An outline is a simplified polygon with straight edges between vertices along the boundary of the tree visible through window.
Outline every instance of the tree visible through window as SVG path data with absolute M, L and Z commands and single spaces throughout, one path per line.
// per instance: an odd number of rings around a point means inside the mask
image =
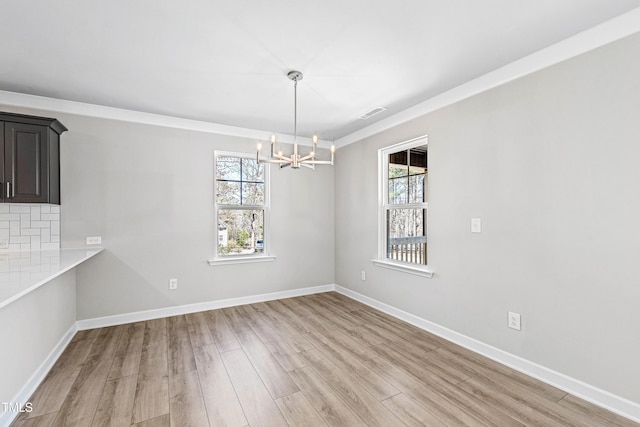
M 216 212 L 218 228 L 217 251 L 217 256 L 246 255 L 264 252 L 265 220 L 267 206 L 266 199 L 266 184 L 264 164 L 258 164 L 254 158 L 246 158 L 239 155 L 217 155 L 216 160 Z
M 386 170 L 383 208 L 385 245 L 384 250 L 386 259 L 416 264 L 427 265 L 427 231 L 426 227 L 427 205 L 426 183 L 427 179 L 427 146 L 422 139 L 416 143 L 393 147 L 382 151 L 384 166 Z

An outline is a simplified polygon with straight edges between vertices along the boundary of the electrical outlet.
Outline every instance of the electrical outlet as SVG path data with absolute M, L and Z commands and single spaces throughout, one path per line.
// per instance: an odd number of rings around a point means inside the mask
M 0 249 L 8 249 L 9 247 L 9 240 L 0 240 Z
M 471 232 L 474 233 L 481 233 L 482 229 L 481 220 L 481 218 L 471 218 Z
M 361 273 L 361 280 L 364 281 L 366 280 L 366 274 L 364 270 L 362 270 Z
M 521 315 L 517 313 L 509 312 L 508 315 L 508 327 L 519 331 L 521 330 Z
M 176 290 L 178 286 L 178 279 L 176 278 L 172 279 L 169 279 L 169 289 L 172 290 Z
M 97 245 L 101 244 L 101 236 L 89 236 L 91 237 L 86 237 L 86 245 Z

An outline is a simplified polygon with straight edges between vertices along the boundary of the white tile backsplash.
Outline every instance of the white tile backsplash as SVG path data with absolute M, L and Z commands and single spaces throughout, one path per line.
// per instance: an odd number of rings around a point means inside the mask
M 34 251 L 60 248 L 60 207 L 56 205 L 40 204 L 0 204 L 0 241 L 7 241 L 8 248 L 0 249 L 0 253 L 11 251 Z
M 42 219 L 40 217 L 41 213 L 41 209 L 40 205 L 36 205 L 38 206 L 32 206 L 31 209 L 31 220 L 34 221 L 38 221 Z
M 31 205 L 29 204 L 9 204 L 11 213 L 30 213 L 31 209 Z
M 10 221 L 10 236 L 19 236 L 20 234 L 20 221 Z

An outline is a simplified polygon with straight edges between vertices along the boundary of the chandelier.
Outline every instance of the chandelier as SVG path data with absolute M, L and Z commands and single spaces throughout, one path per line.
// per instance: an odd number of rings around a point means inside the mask
M 304 156 L 300 155 L 298 151 L 297 134 L 297 82 L 303 79 L 303 74 L 299 71 L 293 70 L 288 72 L 287 77 L 294 82 L 294 136 L 293 153 L 287 156 L 283 155 L 282 151 L 274 152 L 275 148 L 276 138 L 275 134 L 271 135 L 270 146 L 270 156 L 267 158 L 261 157 L 262 142 L 257 144 L 257 162 L 264 163 L 270 163 L 279 164 L 281 168 L 288 167 L 296 169 L 302 166 L 315 169 L 315 165 L 334 165 L 335 145 L 331 145 L 331 160 L 316 160 L 315 156 L 317 150 L 318 136 L 313 134 L 312 141 L 312 149 L 310 153 Z

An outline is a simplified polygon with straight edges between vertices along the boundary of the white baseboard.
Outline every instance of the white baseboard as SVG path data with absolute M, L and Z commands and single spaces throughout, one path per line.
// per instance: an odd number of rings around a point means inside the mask
M 335 291 L 413 325 L 496 361 L 511 368 L 549 384 L 587 401 L 634 421 L 640 422 L 640 405 L 636 403 L 568 376 L 532 362 L 452 330 L 379 301 L 338 285 L 335 285 Z
M 150 310 L 96 318 L 80 320 L 76 322 L 77 330 L 84 330 L 130 323 L 191 313 L 247 304 L 287 298 L 331 291 L 335 290 L 336 285 L 331 284 L 317 286 L 250 296 L 226 299 Z
M 75 322 L 64 335 L 29 379 L 22 388 L 10 402 L 26 403 L 44 379 L 69 343 L 77 331 L 77 325 Z M 0 411 L 0 426 L 9 426 L 19 414 L 18 412 L 8 412 Z

